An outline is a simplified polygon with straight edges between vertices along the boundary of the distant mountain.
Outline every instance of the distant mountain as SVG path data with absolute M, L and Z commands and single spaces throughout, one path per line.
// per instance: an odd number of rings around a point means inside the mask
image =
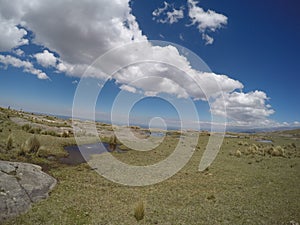
M 279 127 L 272 127 L 254 128 L 242 128 L 232 127 L 228 127 L 227 131 L 241 133 L 257 133 L 268 132 L 285 131 L 296 130 L 300 130 L 300 126 L 298 127 L 292 127 L 288 126 L 284 127 L 283 126 Z

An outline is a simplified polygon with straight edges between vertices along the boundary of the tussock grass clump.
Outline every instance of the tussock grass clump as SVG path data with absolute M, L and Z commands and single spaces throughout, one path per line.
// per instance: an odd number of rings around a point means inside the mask
M 239 140 L 238 145 L 243 146 L 249 146 L 249 143 L 248 142 L 240 141 Z
M 242 155 L 241 151 L 240 150 L 236 150 L 235 155 L 237 157 L 241 157 Z
M 41 145 L 39 140 L 38 139 L 34 134 L 33 136 L 30 137 L 26 140 L 25 145 L 24 143 L 21 149 L 23 153 L 24 151 L 26 155 L 28 153 L 31 154 L 37 154 L 38 150 L 39 150 L 40 146 Z
M 40 146 L 38 150 L 37 155 L 39 157 L 43 157 L 45 158 L 49 156 L 50 154 L 51 156 L 51 152 L 50 149 L 49 149 L 45 146 Z
M 117 138 L 114 134 L 113 136 L 111 136 L 109 143 L 109 148 L 112 152 L 113 151 L 116 149 L 117 143 Z
M 69 133 L 65 131 L 64 131 L 61 136 L 61 137 L 66 138 L 70 137 Z
M 249 146 L 246 152 L 248 153 L 246 154 L 254 154 L 258 153 L 259 147 L 257 145 L 253 144 Z
M 11 150 L 13 147 L 13 139 L 11 133 L 8 137 L 6 144 L 6 148 L 7 150 Z
M 134 216 L 137 221 L 143 220 L 144 219 L 145 213 L 144 205 L 143 201 L 139 201 L 136 206 L 134 210 Z
M 276 147 L 272 149 L 271 155 L 274 156 L 285 156 L 285 150 L 280 146 L 276 146 Z
M 289 143 L 287 147 L 290 148 L 296 148 L 297 147 L 295 143 L 290 143 L 290 145 Z
M 28 130 L 29 133 L 36 134 L 40 134 L 41 132 L 41 128 L 32 128 Z
M 41 132 L 41 134 L 46 135 L 48 135 L 56 137 L 60 137 L 60 134 L 59 134 L 52 130 L 49 130 Z
M 27 131 L 28 131 L 32 128 L 31 125 L 27 124 L 26 124 L 22 126 L 22 130 Z

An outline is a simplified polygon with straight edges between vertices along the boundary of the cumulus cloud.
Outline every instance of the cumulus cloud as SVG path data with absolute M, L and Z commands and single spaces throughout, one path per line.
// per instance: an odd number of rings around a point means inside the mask
M 0 14 L 0 52 L 9 51 L 13 49 L 22 45 L 28 44 L 28 40 L 24 37 L 27 33 L 26 29 L 20 28 L 11 20 L 5 20 Z
M 44 67 L 55 67 L 57 62 L 57 58 L 55 57 L 53 53 L 51 53 L 47 50 L 45 50 L 41 53 L 38 53 L 34 55 L 34 56 L 39 64 L 43 66 Z
M 164 6 L 155 10 L 152 12 L 153 18 L 153 20 L 155 20 L 159 23 L 166 23 L 170 24 L 177 23 L 180 19 L 184 18 L 184 11 L 183 13 L 184 8 L 183 6 L 178 9 L 175 9 L 173 5 L 169 4 L 166 2 L 164 2 Z M 164 18 L 159 18 L 159 17 L 163 17 Z
M 269 100 L 265 92 L 260 91 L 256 91 L 252 92 L 246 93 L 239 92 L 225 93 L 223 96 L 216 99 L 211 106 L 211 110 L 213 114 L 222 116 L 226 116 L 233 121 L 237 121 L 243 124 L 248 124 L 260 122 L 264 122 L 268 116 L 274 113 L 274 110 L 265 102 Z M 225 104 L 226 108 L 226 112 L 224 111 L 222 105 Z
M 202 37 L 206 42 L 206 44 L 212 44 L 214 39 L 206 34 L 207 31 L 214 32 L 218 29 L 222 28 L 223 26 L 227 24 L 227 22 L 228 18 L 224 15 L 211 10 L 204 11 L 204 9 L 200 7 L 197 6 L 198 2 L 193 0 L 188 0 L 188 2 L 189 16 L 192 22 L 192 25 L 196 25 L 199 31 L 202 35 Z
M 40 70 L 35 68 L 32 63 L 27 61 L 23 61 L 15 57 L 8 55 L 0 55 L 0 63 L 4 65 L 7 69 L 8 66 L 12 66 L 18 68 L 23 68 L 23 71 L 35 75 L 40 79 L 49 79 L 49 77 L 47 75 L 47 74 Z
M 133 86 L 125 85 L 124 84 L 120 86 L 120 89 L 123 90 L 128 91 L 126 92 L 136 93 L 136 88 L 132 87 Z
M 170 6 L 169 5 L 168 3 L 164 1 L 164 6 L 161 8 L 155 9 L 152 13 L 153 16 L 156 17 L 160 16 L 165 10 L 168 10 L 166 9 Z M 153 19 L 155 19 L 154 17 Z
M 25 55 L 24 51 L 20 49 L 15 49 L 17 50 L 13 50 L 13 53 L 17 55 L 18 56 L 24 56 Z
M 206 43 L 204 44 L 208 45 L 213 43 L 214 41 L 214 39 L 210 36 L 204 33 L 202 35 L 202 39 L 206 41 Z

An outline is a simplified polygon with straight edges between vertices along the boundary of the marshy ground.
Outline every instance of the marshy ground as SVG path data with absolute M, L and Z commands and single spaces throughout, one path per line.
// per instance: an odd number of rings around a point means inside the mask
M 200 133 L 198 144 L 190 161 L 185 167 L 172 177 L 163 182 L 153 185 L 142 187 L 130 187 L 114 183 L 102 177 L 86 163 L 71 165 L 61 163 L 60 159 L 67 156 L 64 146 L 76 144 L 72 131 L 71 121 L 44 115 L 37 115 L 4 109 L 0 109 L 0 160 L 29 162 L 41 165 L 44 171 L 57 179 L 58 183 L 51 193 L 49 198 L 34 204 L 28 212 L 13 219 L 2 223 L 7 224 L 156 224 L 289 224 L 296 224 L 300 222 L 300 130 L 255 134 L 232 134 L 225 138 L 219 154 L 209 169 L 203 172 L 198 172 L 198 166 L 209 137 L 207 133 Z M 174 132 L 167 135 L 162 143 L 156 149 L 144 152 L 127 149 L 125 155 L 112 151 L 113 156 L 121 161 L 134 165 L 149 165 L 166 158 L 171 154 L 178 141 L 178 133 Z M 106 124 L 98 123 L 97 129 L 103 141 L 107 141 L 112 133 L 112 127 Z M 35 135 L 39 142 L 39 146 L 36 151 L 26 147 L 30 143 L 26 140 Z M 84 141 L 92 143 L 96 141 L 95 137 L 91 136 Z M 265 143 L 256 141 L 263 139 L 273 141 Z M 137 223 L 137 215 L 142 215 L 142 219 Z M 138 207 L 140 212 L 136 211 Z

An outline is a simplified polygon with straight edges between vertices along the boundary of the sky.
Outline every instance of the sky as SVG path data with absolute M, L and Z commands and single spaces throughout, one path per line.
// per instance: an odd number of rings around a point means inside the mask
M 229 127 L 300 127 L 299 83 L 300 57 L 300 17 L 298 11 L 300 4 L 298 0 L 246 0 L 241 4 L 237 1 L 229 0 L 225 1 L 209 0 L 150 1 L 146 0 L 90 0 L 76 1 L 24 0 L 10 1 L 0 0 L 0 106 L 30 111 L 62 115 L 72 115 L 73 104 L 77 103 L 84 118 L 94 108 L 97 120 L 109 120 L 113 110 L 118 121 L 128 117 L 132 123 L 157 123 L 161 121 L 152 119 L 158 117 L 164 119 L 168 126 L 178 126 L 183 119 L 190 127 L 217 122 L 226 119 Z M 77 93 L 81 93 L 80 102 L 76 102 Z M 96 98 L 92 95 L 101 92 Z

